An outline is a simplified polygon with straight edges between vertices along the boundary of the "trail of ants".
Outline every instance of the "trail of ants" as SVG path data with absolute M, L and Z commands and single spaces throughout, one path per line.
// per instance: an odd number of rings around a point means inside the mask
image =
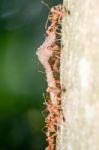
M 45 40 L 41 46 L 38 49 L 36 53 L 38 57 L 39 60 L 43 66 L 45 70 L 47 81 L 48 87 L 46 91 L 49 95 L 45 103 L 46 107 L 45 111 L 47 112 L 47 115 L 45 119 L 46 139 L 48 145 L 45 150 L 55 150 L 56 138 L 57 125 L 60 118 L 61 108 L 61 94 L 60 75 L 60 68 L 59 70 L 60 64 L 60 47 L 61 43 L 58 43 L 57 40 L 57 32 L 60 36 L 61 32 L 62 31 L 58 28 L 59 24 L 61 26 L 62 21 L 64 14 L 64 9 L 63 5 L 59 4 L 60 5 L 53 6 L 50 10 L 47 22 L 45 27 L 46 29 L 46 36 Z M 50 22 L 50 26 L 47 27 L 48 21 Z M 60 40 L 61 42 L 61 39 Z

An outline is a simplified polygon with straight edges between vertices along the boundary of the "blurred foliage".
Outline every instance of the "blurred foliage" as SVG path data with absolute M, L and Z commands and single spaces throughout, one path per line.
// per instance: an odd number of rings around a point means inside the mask
M 0 150 L 44 150 L 45 145 L 45 135 L 41 130 L 44 126 L 44 118 L 42 114 L 42 110 L 44 110 L 42 93 L 45 91 L 46 84 L 45 73 L 39 73 L 40 71 L 43 72 L 43 68 L 40 64 L 35 54 L 37 48 L 41 44 L 44 39 L 44 27 L 47 17 L 49 9 L 41 3 L 41 0 L 1 0 L 0 3 Z M 61 3 L 61 0 L 55 0 L 53 1 L 49 0 L 44 1 L 48 3 L 49 7 Z

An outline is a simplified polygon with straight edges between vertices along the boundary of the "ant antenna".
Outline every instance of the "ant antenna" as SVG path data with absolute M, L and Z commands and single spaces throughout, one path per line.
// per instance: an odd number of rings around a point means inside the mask
M 41 3 L 44 4 L 50 11 L 50 8 L 46 2 L 42 0 Z
M 46 0 L 42 0 L 41 3 L 45 5 L 49 10 L 50 12 L 50 8 L 47 3 L 47 2 L 44 1 Z M 48 21 L 48 17 L 45 25 L 45 29 L 47 29 Z M 49 14 L 50 14 L 50 13 L 49 12 Z M 48 16 L 49 16 L 49 15 L 48 14 Z

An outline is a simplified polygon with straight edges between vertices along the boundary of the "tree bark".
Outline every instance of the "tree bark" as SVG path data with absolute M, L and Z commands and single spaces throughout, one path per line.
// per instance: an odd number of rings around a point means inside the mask
M 65 15 L 63 22 L 63 30 L 62 41 L 63 47 L 61 51 L 61 73 L 62 97 L 62 104 L 63 114 L 66 121 L 59 121 L 59 129 L 58 133 L 56 150 L 99 150 L 99 0 L 64 0 L 64 7 L 70 10 L 70 15 Z M 64 90 L 66 87 L 66 91 Z

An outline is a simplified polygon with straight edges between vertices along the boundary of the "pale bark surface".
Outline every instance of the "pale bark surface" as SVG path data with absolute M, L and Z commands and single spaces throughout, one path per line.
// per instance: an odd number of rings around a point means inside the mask
M 63 113 L 65 118 L 65 122 L 60 121 L 59 125 L 60 129 L 58 132 L 57 145 L 56 150 L 99 150 L 99 0 L 64 0 L 64 6 L 70 10 L 70 15 L 64 17 L 63 26 L 63 46 L 61 57 L 61 81 L 63 88 L 66 88 L 66 93 L 64 90 L 62 93 L 62 103 Z

